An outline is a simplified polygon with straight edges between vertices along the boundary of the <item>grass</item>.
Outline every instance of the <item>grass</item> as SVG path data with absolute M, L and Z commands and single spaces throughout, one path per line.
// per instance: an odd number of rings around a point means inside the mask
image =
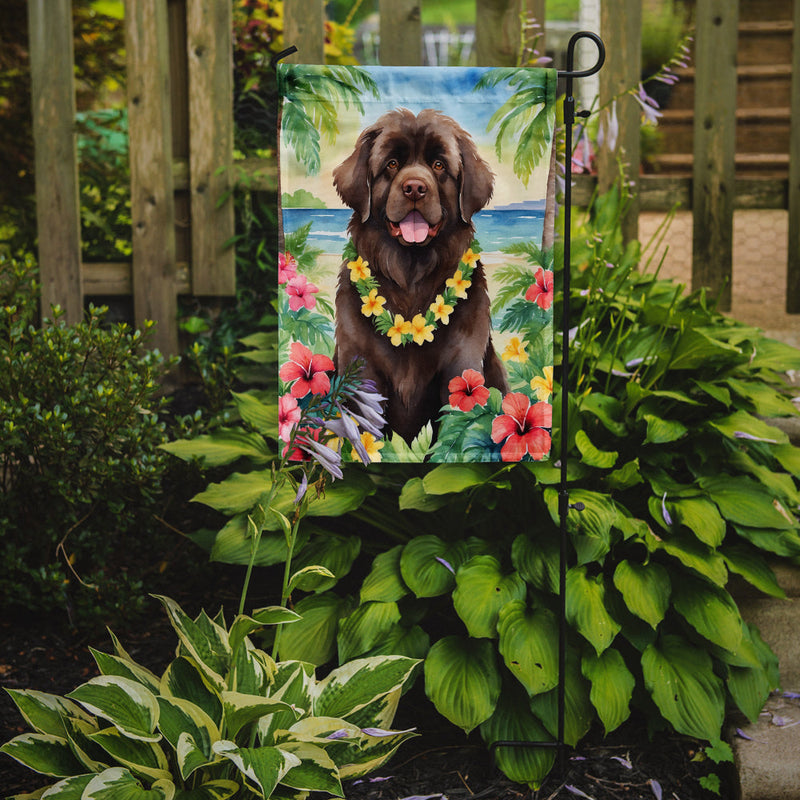
M 454 25 L 469 25 L 475 23 L 475 0 L 421 0 L 423 25 L 449 26 Z M 546 7 L 547 20 L 577 20 L 579 12 L 579 0 L 547 0 Z

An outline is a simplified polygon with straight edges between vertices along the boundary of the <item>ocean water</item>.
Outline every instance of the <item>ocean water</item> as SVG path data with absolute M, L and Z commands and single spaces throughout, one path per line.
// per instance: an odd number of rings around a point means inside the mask
M 480 211 L 472 217 L 477 239 L 483 252 L 498 252 L 511 244 L 533 240 L 540 245 L 543 229 L 544 210 L 521 208 L 497 208 Z M 340 255 L 347 239 L 346 228 L 353 212 L 348 209 L 317 209 L 283 208 L 284 234 L 292 233 L 309 221 L 313 222 L 308 243 L 326 253 Z

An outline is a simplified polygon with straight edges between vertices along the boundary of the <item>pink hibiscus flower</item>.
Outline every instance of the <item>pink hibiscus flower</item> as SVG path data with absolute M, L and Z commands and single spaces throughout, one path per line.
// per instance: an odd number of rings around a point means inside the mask
M 506 462 L 520 461 L 527 453 L 535 460 L 540 460 L 550 451 L 551 439 L 550 433 L 544 429 L 552 426 L 552 408 L 548 403 L 538 402 L 531 404 L 529 396 L 521 393 L 509 393 L 503 398 L 502 409 L 506 413 L 495 418 L 493 422 L 491 438 L 497 444 L 504 442 L 501 452 L 501 459 Z
M 535 283 L 530 286 L 525 294 L 525 299 L 536 303 L 543 310 L 548 310 L 552 305 L 554 293 L 553 284 L 553 271 L 544 269 L 540 267 L 535 274 Z
M 334 369 L 333 361 L 327 356 L 312 353 L 303 343 L 296 342 L 291 345 L 290 352 L 290 360 L 281 366 L 279 373 L 281 380 L 287 383 L 294 382 L 290 390 L 291 395 L 295 398 L 301 398 L 309 393 L 325 395 L 330 391 L 330 379 L 326 372 Z
M 484 386 L 484 376 L 471 368 L 463 371 L 461 376 L 456 376 L 449 381 L 448 388 L 450 393 L 449 402 L 451 406 L 465 412 L 470 412 L 476 405 L 485 406 L 490 394 L 489 390 Z
M 319 291 L 318 287 L 312 283 L 309 283 L 304 275 L 297 274 L 287 282 L 286 292 L 289 296 L 289 306 L 292 311 L 297 311 L 304 307 L 310 310 L 315 307 L 316 301 L 314 294 Z
M 287 442 L 291 439 L 292 431 L 301 418 L 302 414 L 301 410 L 298 405 L 297 399 L 290 394 L 286 394 L 279 398 L 278 414 L 279 414 L 279 435 L 280 439 Z
M 287 283 L 297 275 L 297 261 L 290 252 L 279 253 L 278 260 L 278 283 L 282 285 Z

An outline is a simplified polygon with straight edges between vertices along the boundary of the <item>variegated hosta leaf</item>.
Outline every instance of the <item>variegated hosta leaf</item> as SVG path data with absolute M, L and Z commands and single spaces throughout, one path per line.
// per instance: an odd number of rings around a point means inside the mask
M 526 594 L 526 584 L 518 573 L 504 574 L 497 559 L 487 555 L 479 555 L 472 558 L 458 569 L 456 576 L 457 587 L 453 593 L 453 605 L 458 615 L 465 624 L 470 635 L 476 638 L 495 638 L 499 611 L 507 603 L 513 600 L 523 600 Z
M 88 722 L 82 719 L 67 717 L 64 721 L 66 733 L 73 752 L 84 767 L 83 772 L 98 773 L 109 765 L 96 759 L 97 756 L 103 756 L 97 750 L 90 737 L 99 730 L 96 719 Z
M 170 780 L 169 764 L 164 753 L 158 744 L 129 738 L 123 735 L 115 728 L 111 727 L 93 734 L 89 738 L 103 749 L 117 762 L 129 768 L 133 774 L 144 777 L 151 781 L 164 779 Z
M 227 800 L 235 795 L 240 790 L 240 784 L 234 781 L 221 779 L 206 782 L 195 788 L 187 790 L 178 790 L 175 796 L 174 800 Z
M 279 782 L 296 790 L 311 791 L 322 791 L 337 797 L 344 797 L 337 766 L 323 748 L 307 742 L 288 741 L 279 745 L 280 749 L 295 756 L 300 760 L 300 764 L 290 769 Z
M 115 767 L 106 770 L 92 778 L 84 790 L 81 800 L 174 800 L 176 788 L 171 781 L 158 781 L 153 784 L 150 789 L 145 789 L 140 782 L 125 768 Z
M 156 730 L 159 712 L 158 704 L 154 695 L 139 683 L 124 677 L 101 675 L 80 686 L 66 696 L 79 702 L 89 712 L 109 721 L 122 733 L 128 737 L 145 741 L 159 741 L 160 735 Z
M 225 685 L 224 676 L 230 668 L 231 652 L 227 633 L 224 628 L 210 620 L 206 615 L 201 614 L 195 622 L 185 614 L 175 601 L 163 596 L 157 596 L 167 611 L 172 625 L 177 634 L 182 646 L 214 686 L 221 691 Z
M 271 606 L 254 611 L 252 615 L 238 615 L 231 626 L 228 636 L 230 649 L 235 652 L 247 636 L 266 625 L 274 625 L 295 622 L 300 620 L 301 616 L 292 610 L 279 606 Z
M 140 683 L 152 692 L 157 694 L 159 687 L 159 678 L 149 670 L 127 658 L 108 654 L 89 648 L 96 662 L 101 673 L 105 675 L 114 675 L 127 678 Z
M 85 788 L 95 776 L 94 774 L 86 774 L 66 778 L 47 788 L 41 795 L 41 800 L 48 800 L 49 797 L 55 800 L 81 800 Z M 33 800 L 33 798 L 39 797 L 38 793 L 27 795 L 18 795 L 8 799 L 11 800 L 23 800 L 26 798 Z
M 231 669 L 228 679 L 229 688 L 247 694 L 267 695 L 276 669 L 275 661 L 265 652 L 254 647 L 249 639 L 245 639 L 242 645 L 235 651 Z
M 181 737 L 189 736 L 192 742 L 185 742 L 183 746 L 184 757 L 181 766 L 182 777 L 186 779 L 192 770 L 196 769 L 198 758 L 193 751 L 199 751 L 206 763 L 213 759 L 211 747 L 214 742 L 220 739 L 220 732 L 216 724 L 201 708 L 186 700 L 179 698 L 162 697 L 157 698 L 160 708 L 159 729 L 170 744 L 178 753 Z M 184 772 L 185 757 L 190 751 L 192 755 L 192 769 L 188 772 Z
M 649 646 L 642 655 L 642 666 L 645 685 L 662 714 L 679 733 L 701 739 L 714 740 L 719 738 L 724 715 L 724 693 L 721 680 L 714 674 L 710 656 L 704 651 L 692 646 L 682 637 L 669 634 L 661 637 L 660 641 Z
M 86 768 L 76 759 L 66 739 L 49 734 L 25 733 L 12 739 L 1 746 L 0 751 L 13 758 L 32 770 L 42 774 L 57 777 L 63 777 L 77 775 L 84 773 Z
M 343 753 L 331 752 L 332 757 L 339 767 L 339 774 L 341 779 L 354 779 L 370 773 L 381 767 L 384 763 L 390 759 L 400 745 L 405 741 L 417 735 L 413 730 L 409 730 L 393 732 L 387 731 L 375 736 L 365 733 L 371 729 L 361 729 L 365 735 L 361 742 L 360 746 L 352 745 Z
M 165 697 L 174 697 L 189 701 L 200 708 L 219 726 L 222 721 L 222 703 L 220 695 L 198 668 L 194 662 L 184 657 L 177 657 L 167 668 L 161 678 L 160 694 Z
M 607 648 L 621 629 L 621 625 L 610 615 L 605 603 L 605 593 L 606 589 L 603 575 L 589 576 L 585 566 L 569 568 L 566 580 L 566 614 L 568 622 L 592 644 L 598 654 Z
M 37 732 L 61 737 L 65 735 L 63 718 L 69 716 L 91 722 L 92 718 L 77 704 L 69 700 L 59 696 L 34 690 L 5 689 L 12 699 L 28 725 Z
M 385 656 L 356 659 L 333 670 L 321 681 L 317 683 L 313 700 L 313 711 L 315 715 L 346 718 L 376 700 L 401 688 L 412 674 L 419 661 L 401 656 Z
M 310 713 L 313 691 L 315 685 L 314 668 L 312 664 L 296 661 L 286 661 L 278 663 L 270 695 L 271 699 L 283 701 L 293 710 L 278 711 L 258 721 L 258 729 L 261 743 L 274 743 L 274 733 L 279 730 L 287 730 L 297 721 L 297 716 Z
M 301 763 L 297 756 L 272 746 L 252 748 L 238 748 L 234 742 L 226 740 L 222 740 L 215 743 L 213 747 L 215 753 L 230 760 L 245 777 L 259 788 L 265 797 L 270 797 L 272 792 L 288 771 Z
M 441 714 L 468 733 L 491 716 L 495 709 L 501 690 L 501 678 L 497 666 L 494 644 L 487 640 L 450 636 L 441 639 L 432 646 L 424 665 L 426 693 Z
M 549 690 L 558 684 L 558 626 L 554 615 L 548 609 L 528 609 L 522 599 L 507 603 L 500 611 L 497 628 L 499 635 L 498 648 L 508 668 L 531 696 Z
M 225 729 L 229 736 L 235 737 L 244 726 L 256 721 L 260 718 L 279 711 L 286 711 L 295 713 L 288 703 L 268 697 L 226 691 L 222 693 L 225 723 Z
M 614 585 L 621 593 L 628 609 L 655 629 L 664 617 L 669 604 L 671 585 L 669 574 L 665 567 L 653 561 L 643 564 L 622 559 L 616 567 L 613 578 Z
M 480 726 L 481 736 L 487 745 L 502 741 L 550 742 L 554 739 L 530 710 L 527 697 L 522 687 L 515 686 L 510 682 L 504 688 L 494 714 Z M 526 784 L 534 789 L 538 789 L 542 781 L 549 773 L 554 763 L 556 751 L 551 747 L 524 747 L 502 746 L 495 749 L 495 758 L 497 765 L 507 777 L 514 781 Z
M 590 700 L 595 708 L 607 734 L 619 727 L 630 715 L 630 703 L 635 683 L 635 678 L 628 669 L 620 652 L 610 647 L 598 656 L 589 652 L 583 657 L 581 666 L 583 675 L 591 682 Z

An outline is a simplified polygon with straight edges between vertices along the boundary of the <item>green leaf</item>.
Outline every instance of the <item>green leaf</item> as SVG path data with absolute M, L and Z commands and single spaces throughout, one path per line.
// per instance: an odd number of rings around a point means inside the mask
M 441 464 L 422 478 L 422 484 L 426 493 L 432 495 L 438 495 L 463 492 L 464 490 L 485 484 L 490 478 L 494 470 L 489 464 Z
M 177 657 L 166 669 L 161 679 L 160 692 L 165 698 L 177 698 L 187 701 L 200 708 L 217 725 L 221 724 L 222 716 L 222 709 L 221 698 L 210 682 L 203 675 L 195 663 L 184 657 Z
M 279 700 L 273 698 L 228 691 L 222 693 L 225 730 L 229 736 L 235 737 L 243 727 L 263 717 L 282 711 L 292 711 L 291 706 Z
M 266 625 L 288 624 L 300 621 L 301 617 L 298 613 L 282 606 L 270 606 L 254 610 L 252 616 L 238 615 L 230 627 L 228 636 L 230 649 L 235 652 L 247 637 L 253 632 L 262 628 Z
M 153 692 L 157 692 L 159 684 L 159 678 L 152 672 L 133 661 L 129 658 L 103 653 L 94 649 L 89 648 L 101 673 L 105 675 L 115 675 L 136 681 Z
M 322 665 L 331 659 L 336 651 L 336 638 L 339 620 L 348 610 L 347 602 L 331 592 L 305 597 L 295 605 L 295 609 L 301 617 L 300 621 L 289 626 L 281 632 L 280 645 L 280 656 L 282 660 L 295 660 L 308 662 L 317 665 Z
M 69 777 L 59 781 L 46 789 L 47 795 L 41 795 L 42 789 L 32 794 L 15 795 L 6 800 L 38 800 L 39 797 L 52 798 L 59 800 L 81 800 L 84 791 L 86 787 L 91 781 L 95 777 L 93 773 Z
M 66 715 L 89 722 L 93 719 L 76 703 L 59 696 L 34 690 L 23 690 L 6 688 L 6 690 L 27 723 L 36 732 L 61 737 L 65 736 L 65 728 L 62 720 Z
M 363 603 L 348 616 L 341 619 L 339 626 L 338 642 L 339 662 L 343 663 L 357 656 L 361 656 L 374 647 L 381 641 L 400 619 L 400 612 L 395 602 L 376 602 Z
M 174 800 L 227 800 L 233 797 L 240 787 L 238 783 L 228 780 L 221 779 L 207 782 L 196 788 L 188 790 L 178 790 L 175 796 Z
M 424 488 L 422 478 L 417 477 L 408 480 L 404 485 L 399 498 L 399 508 L 401 511 L 412 510 L 416 510 L 424 512 L 433 512 L 447 505 L 451 502 L 451 498 L 445 496 L 433 495 L 428 494 Z
M 746 477 L 725 475 L 702 477 L 700 483 L 718 507 L 723 516 L 728 520 L 741 525 L 753 528 L 767 528 L 784 529 L 797 528 L 798 523 L 783 506 L 757 483 Z
M 583 430 L 578 430 L 575 436 L 575 443 L 581 454 L 581 460 L 589 466 L 602 469 L 611 469 L 615 464 L 620 454 L 616 451 L 601 451 L 593 445 L 589 437 Z
M 789 441 L 787 434 L 781 430 L 744 411 L 740 410 L 728 416 L 714 420 L 710 420 L 709 424 L 727 437 L 733 439 L 738 439 L 737 434 L 743 433 L 754 438 L 778 444 L 785 444 Z
M 707 367 L 709 362 L 718 361 L 725 363 L 735 362 L 741 358 L 742 354 L 740 349 L 716 339 L 695 328 L 688 328 L 680 336 L 678 343 L 674 349 L 669 364 L 669 370 L 692 370 Z
M 640 471 L 639 457 L 628 462 L 618 469 L 610 473 L 606 477 L 606 481 L 609 489 L 622 491 L 637 485 L 643 482 L 643 478 Z
M 266 404 L 262 402 L 251 392 L 240 393 L 232 392 L 232 397 L 243 420 L 261 434 L 277 438 L 278 424 L 278 408 L 277 403 Z
M 800 537 L 797 532 L 790 530 L 764 529 L 751 528 L 734 524 L 734 529 L 738 535 L 758 548 L 775 554 L 779 556 L 792 557 L 800 556 Z
M 671 587 L 669 574 L 665 567 L 652 561 L 645 565 L 623 559 L 616 567 L 613 578 L 614 584 L 623 596 L 627 607 L 633 614 L 646 621 L 654 630 L 663 619 L 669 606 Z
M 78 775 L 85 772 L 84 766 L 75 758 L 67 740 L 63 738 L 49 734 L 31 733 L 25 733 L 12 739 L 1 746 L 0 751 L 13 758 L 32 770 L 41 774 L 58 777 Z
M 198 750 L 206 763 L 212 759 L 211 745 L 220 738 L 220 731 L 212 718 L 198 706 L 181 698 L 161 696 L 158 700 L 160 710 L 159 721 L 159 728 L 166 739 L 177 753 L 182 734 L 191 737 L 191 750 Z M 184 758 L 180 764 L 182 778 L 186 780 L 196 766 L 186 769 L 186 762 Z
M 531 712 L 524 693 L 519 687 L 510 684 L 504 687 L 494 712 L 490 718 L 481 724 L 480 731 L 484 742 L 489 746 L 499 741 L 542 742 L 552 741 L 552 737 L 537 718 Z M 552 768 L 555 761 L 555 748 L 501 746 L 494 751 L 496 764 L 508 778 L 516 782 L 526 784 L 536 791 Z
M 317 685 L 313 711 L 316 715 L 337 717 L 348 719 L 356 712 L 368 706 L 375 701 L 390 695 L 399 697 L 399 693 L 418 665 L 420 661 L 400 656 L 380 656 L 353 660 L 333 670 Z
M 361 538 L 357 536 L 341 536 L 329 535 L 325 537 L 314 537 L 297 555 L 292 564 L 298 570 L 309 567 L 322 567 L 328 570 L 331 575 L 313 574 L 304 574 L 297 583 L 298 587 L 305 591 L 323 592 L 331 588 L 350 571 L 351 567 L 361 548 Z
M 490 641 L 453 636 L 448 636 L 437 641 L 431 648 L 424 664 L 425 691 L 439 713 L 468 733 L 487 719 L 494 713 L 501 691 L 501 679 L 497 668 L 494 646 Z
M 786 598 L 785 592 L 778 582 L 774 572 L 758 550 L 744 543 L 724 545 L 720 551 L 729 570 L 741 576 L 751 584 L 761 591 L 770 596 L 778 598 Z
M 498 648 L 508 669 L 527 691 L 530 696 L 550 690 L 558 684 L 558 624 L 552 612 L 544 608 L 529 609 L 523 600 L 515 600 L 508 603 L 500 610 L 497 627 L 499 638 Z
M 511 560 L 514 567 L 527 583 L 545 592 L 557 593 L 559 584 L 559 558 L 560 552 L 558 543 L 555 537 L 550 537 L 542 539 L 532 539 L 528 534 L 520 534 L 513 541 L 511 555 Z
M 710 641 L 727 650 L 736 652 L 742 639 L 742 621 L 737 606 L 726 590 L 701 579 L 685 575 L 673 582 L 672 600 L 674 607 L 690 624 L 699 633 Z
M 456 588 L 452 595 L 454 609 L 465 624 L 470 635 L 477 638 L 495 638 L 497 634 L 496 628 L 499 611 L 504 605 L 512 600 L 522 600 L 526 595 L 526 584 L 517 572 L 507 575 L 503 574 L 498 560 L 491 556 L 479 556 L 472 558 L 458 569 L 456 576 Z
M 175 793 L 175 786 L 171 781 L 161 780 L 155 782 L 148 791 L 127 769 L 115 767 L 103 771 L 89 782 L 84 790 L 81 800 L 172 800 Z
M 678 560 L 686 566 L 693 569 L 719 586 L 724 586 L 727 581 L 727 570 L 721 555 L 699 541 L 693 536 L 684 535 L 679 533 L 673 533 L 659 542 L 654 542 L 655 537 L 648 538 L 648 545 L 653 549 L 659 549 Z
M 681 498 L 665 503 L 674 521 L 688 527 L 700 541 L 712 548 L 718 547 L 723 541 L 726 531 L 726 524 L 714 503 L 704 498 Z
M 374 557 L 371 571 L 363 581 L 360 593 L 360 599 L 362 603 L 372 601 L 395 602 L 408 594 L 409 590 L 403 581 L 400 566 L 400 558 L 403 549 L 403 545 L 398 545 Z
M 642 656 L 642 666 L 645 685 L 662 714 L 673 726 L 678 733 L 711 741 L 719 740 L 724 714 L 724 694 L 721 680 L 714 674 L 710 656 L 704 651 L 692 646 L 684 639 L 676 635 L 666 634 L 658 642 L 648 646 Z
M 404 548 L 400 560 L 401 573 L 404 583 L 419 597 L 432 597 L 440 595 L 451 590 L 455 583 L 455 572 L 469 556 L 464 542 L 446 543 L 435 535 L 424 535 L 413 538 Z
M 264 797 L 271 797 L 273 790 L 290 769 L 300 765 L 300 758 L 276 747 L 269 746 L 253 748 L 240 748 L 232 741 L 222 740 L 215 743 L 213 747 L 215 753 L 231 761 L 243 775 L 247 776 L 261 791 Z
M 647 425 L 647 431 L 644 443 L 659 444 L 667 444 L 678 440 L 687 434 L 688 429 L 683 423 L 673 420 L 668 420 L 649 414 L 644 414 L 643 417 Z
M 592 392 L 579 400 L 581 410 L 593 415 L 603 424 L 606 429 L 617 437 L 624 437 L 628 430 L 625 418 L 625 412 L 623 404 L 616 398 L 597 392 Z
M 228 428 L 220 427 L 210 434 L 199 435 L 192 439 L 163 443 L 160 448 L 186 461 L 198 460 L 205 467 L 210 468 L 229 464 L 241 458 L 248 458 L 255 464 L 264 464 L 276 457 L 260 434 L 250 433 L 237 428 Z
M 586 566 L 579 566 L 568 569 L 566 580 L 566 616 L 569 623 L 591 643 L 599 656 L 611 643 L 621 628 L 620 624 L 612 617 L 606 607 L 605 600 L 606 587 L 603 575 L 588 576 Z
M 158 704 L 154 695 L 140 684 L 129 679 L 117 676 L 98 676 L 77 688 L 67 696 L 77 701 L 90 713 L 108 720 L 124 735 L 136 740 L 155 742 L 161 737 L 156 730 L 159 713 Z
M 89 738 L 98 745 L 116 761 L 131 770 L 133 774 L 146 778 L 150 781 L 159 780 L 171 780 L 171 775 L 167 759 L 160 746 L 152 742 L 140 741 L 128 737 L 122 734 L 115 728 L 111 727 L 91 734 Z
M 590 700 L 597 711 L 599 717 L 604 726 L 606 735 L 621 725 L 630 715 L 630 704 L 636 680 L 626 666 L 622 656 L 618 650 L 610 648 L 598 656 L 589 652 L 583 657 L 581 666 L 583 675 L 591 682 Z
M 279 744 L 280 749 L 293 755 L 300 759 L 301 763 L 288 771 L 281 780 L 281 784 L 301 791 L 321 791 L 337 797 L 344 797 L 337 766 L 323 748 L 310 743 L 297 741 L 289 741 Z

